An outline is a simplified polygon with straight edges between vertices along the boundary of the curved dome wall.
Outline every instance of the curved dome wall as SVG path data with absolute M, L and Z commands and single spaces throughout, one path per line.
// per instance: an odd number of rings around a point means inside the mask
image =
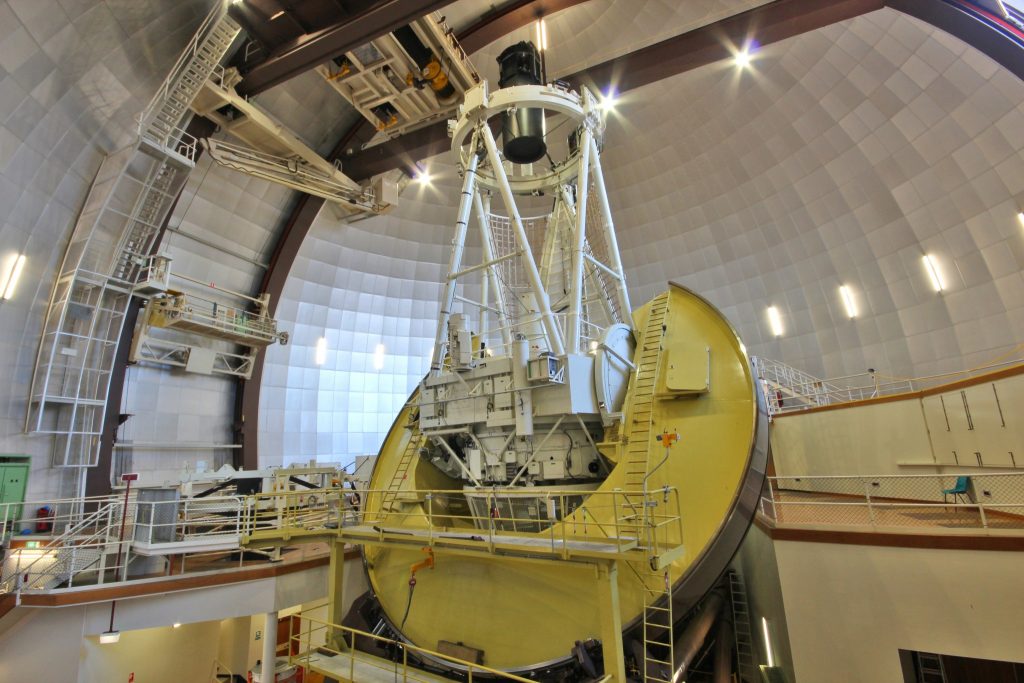
M 288 345 L 267 348 L 260 407 L 260 465 L 300 462 L 311 460 L 350 462 L 355 455 L 375 453 L 401 406 L 427 370 L 434 337 L 442 279 L 447 266 L 451 237 L 452 198 L 460 192 L 460 181 L 447 159 L 435 159 L 428 165 L 436 178 L 429 188 L 412 184 L 404 191 L 398 208 L 392 213 L 345 225 L 338 221 L 329 207 L 320 212 L 301 248 L 276 312 L 291 337 Z M 316 348 L 319 337 L 327 337 L 324 364 L 316 364 Z M 478 241 L 471 238 L 466 258 L 478 259 Z
M 43 318 L 67 240 L 96 171 L 104 156 L 131 142 L 135 134 L 134 118 L 160 83 L 208 10 L 206 0 L 152 0 L 145 2 L 77 2 L 60 1 L 0 3 L 0 208 L 0 262 L 17 253 L 26 254 L 26 264 L 13 298 L 0 303 L 0 371 L 8 388 L 0 397 L 0 452 L 33 456 L 29 497 L 58 495 L 63 472 L 49 469 L 50 439 L 23 435 L 27 399 Z
M 1011 350 L 1024 336 L 1024 226 L 1016 218 L 1024 203 L 1024 83 L 961 41 L 888 8 L 763 48 L 751 71 L 741 73 L 730 63 L 713 64 L 625 94 L 609 127 L 603 161 L 634 305 L 642 303 L 673 278 L 703 294 L 729 317 L 752 352 L 831 377 L 872 368 L 896 375 L 923 375 L 978 364 Z M 334 459 L 375 452 L 398 406 L 425 370 L 436 313 L 441 264 L 446 262 L 458 190 L 445 154 L 428 162 L 444 174 L 437 186 L 444 192 L 419 203 L 408 190 L 395 214 L 340 228 L 321 215 L 289 279 L 278 315 L 286 325 L 294 323 L 293 345 L 269 350 L 261 406 L 261 461 Z M 947 284 L 943 295 L 932 291 L 921 256 L 933 254 Z M 365 379 L 351 380 L 368 368 L 385 382 L 375 406 Z M 837 288 L 850 286 L 860 309 L 855 320 L 847 317 Z M 786 331 L 776 340 L 768 327 L 766 307 L 779 308 Z M 314 345 L 326 328 L 330 351 L 323 369 L 314 363 Z M 383 371 L 367 365 L 377 342 L 389 349 Z

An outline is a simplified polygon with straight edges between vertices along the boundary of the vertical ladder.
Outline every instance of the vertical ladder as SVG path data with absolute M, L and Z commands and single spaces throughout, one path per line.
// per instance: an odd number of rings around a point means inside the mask
M 382 518 L 391 512 L 398 495 L 403 486 L 409 470 L 415 457 L 418 453 L 422 438 L 412 431 L 409 441 L 397 465 L 394 473 L 383 493 L 381 501 L 380 514 Z
M 665 332 L 664 323 L 668 312 L 669 292 L 665 292 L 652 300 L 641 342 L 635 356 L 636 370 L 633 380 L 633 390 L 631 422 L 627 429 L 628 439 L 624 456 L 625 475 L 624 488 L 628 493 L 635 493 L 642 490 L 649 468 L 649 455 L 651 448 L 651 433 L 653 421 L 654 392 L 659 373 L 663 337 Z M 632 503 L 643 505 L 643 500 Z
M 670 570 L 665 568 L 664 572 L 650 572 L 644 582 L 645 604 L 643 614 L 642 633 L 644 660 L 642 664 L 643 679 L 645 683 L 672 683 L 674 669 L 673 616 Z
M 741 576 L 734 570 L 729 570 L 728 574 L 733 622 L 733 632 L 735 643 L 738 673 L 742 682 L 749 683 L 754 683 L 757 679 L 754 644 L 753 643 L 749 608 L 744 584 Z
M 917 652 L 918 670 L 918 683 L 947 683 L 941 656 L 933 653 Z

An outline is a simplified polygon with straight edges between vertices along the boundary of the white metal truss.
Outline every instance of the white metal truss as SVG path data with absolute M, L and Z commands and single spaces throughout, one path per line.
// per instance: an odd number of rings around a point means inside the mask
M 254 297 L 217 287 L 183 275 L 171 273 L 169 258 L 159 255 L 150 258 L 144 274 L 134 289 L 135 294 L 147 297 L 147 302 L 133 340 L 130 356 L 132 362 L 142 361 L 176 367 L 203 374 L 218 374 L 250 378 L 254 362 L 259 350 L 275 342 L 287 343 L 289 334 L 277 329 L 277 321 L 269 315 L 269 293 Z M 171 278 L 191 284 L 193 291 L 169 287 Z M 210 347 L 201 340 L 225 341 L 232 349 Z M 193 290 L 195 286 L 202 288 L 203 294 Z M 245 350 L 237 352 L 238 345 Z
M 391 33 L 386 34 L 355 50 L 349 51 L 337 62 L 328 62 L 317 67 L 317 72 L 380 132 L 374 142 L 393 138 L 435 121 L 442 120 L 454 113 L 465 92 L 480 82 L 480 78 L 458 41 L 439 13 L 435 12 L 409 24 L 417 37 L 436 59 L 437 68 L 454 90 L 454 96 L 439 99 L 429 84 L 425 83 L 420 68 Z
M 190 362 L 197 347 L 183 343 L 149 336 L 147 329 L 140 329 L 136 334 L 130 358 L 132 362 L 145 362 L 165 366 L 182 368 L 187 370 L 195 366 Z M 209 351 L 212 356 L 208 374 L 222 375 L 250 379 L 256 355 L 256 349 L 245 354 L 233 353 L 214 349 Z
M 370 187 L 361 186 L 343 173 L 339 164 L 328 161 L 260 107 L 237 93 L 234 88 L 241 78 L 236 69 L 218 68 L 214 69 L 191 106 L 195 112 L 216 122 L 223 131 L 245 144 L 208 139 L 202 142 L 216 162 L 228 168 L 327 199 L 345 206 L 350 210 L 376 212 L 386 208 Z
M 227 52 L 240 29 L 226 15 L 226 2 L 219 2 L 200 27 L 160 89 L 139 118 L 139 142 L 106 158 L 97 174 L 73 232 L 51 296 L 34 369 L 26 425 L 28 433 L 51 435 L 54 440 L 52 458 L 55 467 L 84 467 L 95 466 L 117 348 L 134 286 L 142 275 L 148 257 L 155 248 L 160 229 L 196 160 L 197 141 L 183 131 L 191 115 L 189 106 L 204 81 Z
M 450 319 L 457 302 L 478 308 L 481 343 L 498 355 L 511 355 L 509 346 L 513 339 L 528 339 L 530 346 L 557 357 L 594 351 L 611 325 L 630 324 L 630 307 L 601 168 L 596 138 L 603 126 L 595 98 L 585 88 L 582 95 L 552 86 L 523 86 L 501 89 L 490 96 L 484 83 L 468 94 L 459 119 L 452 126 L 454 150 L 459 156 L 464 179 L 448 271 L 437 327 L 431 367 L 434 374 L 442 373 L 446 361 Z M 489 120 L 512 106 L 542 108 L 567 117 L 577 129 L 579 143 L 563 161 L 548 169 L 513 166 L 508 170 L 490 128 Z M 536 218 L 523 218 L 515 196 L 535 194 L 540 191 L 555 198 L 551 214 Z M 463 259 L 470 217 L 475 209 L 481 233 L 482 263 L 465 267 Z M 482 296 L 478 302 L 457 294 L 457 285 L 472 275 L 477 278 Z M 504 214 L 491 213 L 489 190 L 498 193 L 504 206 Z M 497 320 L 497 326 L 487 326 L 492 314 Z

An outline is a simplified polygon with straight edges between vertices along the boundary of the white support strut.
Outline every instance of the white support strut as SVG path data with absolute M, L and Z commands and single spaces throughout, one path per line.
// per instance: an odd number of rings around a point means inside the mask
M 452 251 L 448 270 L 449 274 L 455 273 L 460 269 L 465 243 L 469 216 L 473 204 L 472 199 L 475 192 L 477 171 L 479 156 L 473 153 L 469 158 L 462 190 Z M 435 340 L 431 363 L 431 373 L 435 375 L 439 374 L 443 365 L 444 343 L 452 307 L 453 307 L 457 282 L 455 278 L 447 278 L 444 295 L 436 329 Z
M 549 300 L 532 254 L 525 229 L 502 163 L 493 134 L 486 122 L 479 126 L 478 133 L 483 139 L 494 176 L 513 227 L 518 245 L 522 252 L 522 261 L 529 279 L 540 312 L 548 343 L 549 349 L 557 356 L 564 355 L 565 349 L 562 336 L 550 306 Z

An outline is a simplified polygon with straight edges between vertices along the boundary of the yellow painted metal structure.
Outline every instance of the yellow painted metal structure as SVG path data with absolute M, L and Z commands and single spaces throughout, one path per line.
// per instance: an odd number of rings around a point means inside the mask
M 678 517 L 682 526 L 682 546 L 666 556 L 677 617 L 695 604 L 724 570 L 748 525 L 763 478 L 767 436 L 766 421 L 744 347 L 724 317 L 703 298 L 673 283 L 666 292 L 633 313 L 637 352 L 621 424 L 607 428 L 599 449 L 613 468 L 591 499 L 621 491 L 614 505 L 585 504 L 536 536 L 572 536 L 585 526 L 587 535 L 619 542 L 630 535 L 614 529 L 633 512 L 642 521 L 644 504 L 660 489 L 678 493 Z M 364 545 L 365 565 L 372 591 L 388 620 L 410 643 L 433 650 L 441 639 L 484 650 L 488 667 L 523 672 L 567 659 L 575 641 L 603 637 L 606 650 L 621 650 L 621 640 L 610 648 L 608 628 L 630 628 L 644 620 L 645 609 L 664 589 L 665 576 L 649 566 L 650 554 L 611 554 L 605 559 L 576 556 L 551 558 L 508 549 L 506 553 L 438 550 L 434 571 L 419 573 L 411 604 L 409 600 L 409 567 L 423 558 L 416 537 L 424 534 L 484 541 L 471 522 L 454 514 L 439 522 L 435 499 L 422 491 L 458 489 L 461 484 L 416 456 L 421 437 L 411 406 L 398 417 L 382 447 L 371 481 L 364 505 L 365 518 L 383 520 L 375 529 L 388 528 L 390 539 L 357 536 L 355 529 L 340 534 Z M 666 548 L 673 545 L 674 526 L 667 525 L 655 531 Z M 667 452 L 657 436 L 678 431 L 679 441 Z

